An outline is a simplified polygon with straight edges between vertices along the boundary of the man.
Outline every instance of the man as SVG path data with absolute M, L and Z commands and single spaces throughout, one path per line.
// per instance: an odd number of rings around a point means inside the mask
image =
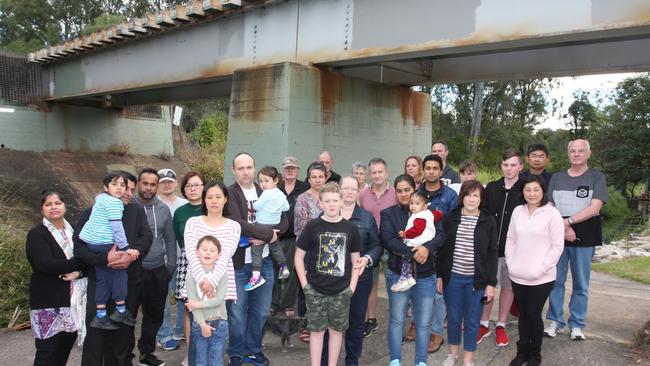
M 550 184 L 552 174 L 545 170 L 545 168 L 549 161 L 549 149 L 543 144 L 539 143 L 535 143 L 528 146 L 525 159 L 529 167 L 529 169 L 521 173 L 521 179 L 533 175 L 541 175 L 547 186 Z
M 104 330 L 88 326 L 96 310 L 95 297 L 96 280 L 94 272 L 94 266 L 107 265 L 112 268 L 119 269 L 127 269 L 128 281 L 128 294 L 126 300 L 127 309 L 134 318 L 137 316 L 137 300 L 141 291 L 142 283 L 142 260 L 149 250 L 153 236 L 147 222 L 144 210 L 131 201 L 136 184 L 136 178 L 130 173 L 122 172 L 127 180 L 127 187 L 121 199 L 125 206 L 122 221 L 130 247 L 139 251 L 140 255 L 138 260 L 133 261 L 132 257 L 123 252 L 118 252 L 114 247 L 106 254 L 91 251 L 84 242 L 79 239 L 77 230 L 74 236 L 74 255 L 88 265 L 88 284 L 87 303 L 86 336 L 83 347 L 81 364 L 85 366 L 104 365 L 116 366 L 131 365 L 134 356 L 132 352 L 135 345 L 134 327 L 118 323 L 119 329 L 112 331 Z M 83 212 L 75 227 L 80 228 L 89 220 L 92 207 Z M 115 304 L 108 304 L 110 312 Z
M 436 218 L 436 222 L 439 222 L 441 217 L 449 212 L 456 206 L 457 200 L 457 195 L 455 191 L 447 186 L 441 179 L 444 165 L 443 159 L 439 155 L 432 154 L 425 157 L 423 161 L 424 183 L 420 185 L 418 191 L 422 193 L 428 198 L 429 204 L 429 209 L 433 211 Z M 444 342 L 444 323 L 446 316 L 446 309 L 443 295 L 436 292 L 434 300 L 434 306 L 431 330 L 431 335 L 428 350 L 429 353 L 437 352 Z M 409 333 L 413 334 L 415 326 L 412 322 Z
M 549 201 L 553 203 L 564 218 L 565 230 L 565 248 L 557 266 L 557 277 L 549 298 L 549 306 L 546 318 L 551 321 L 549 327 L 543 332 L 548 336 L 553 337 L 562 332 L 564 326 L 563 309 L 565 290 L 565 285 L 569 263 L 572 277 L 572 292 L 569 307 L 570 314 L 568 322 L 571 340 L 585 340 L 583 330 L 587 312 L 589 284 L 592 258 L 596 247 L 602 244 L 602 235 L 600 211 L 608 198 L 605 175 L 588 167 L 588 160 L 591 155 L 590 146 L 587 140 L 578 139 L 568 143 L 568 155 L 571 164 L 568 170 L 554 174 L 549 185 Z
M 458 194 L 462 185 L 464 182 L 477 179 L 478 168 L 475 162 L 471 160 L 464 160 L 459 166 L 460 183 L 454 183 L 447 185 L 451 188 Z
M 318 161 L 324 165 L 326 169 L 326 183 L 333 181 L 333 182 L 340 183 L 341 176 L 336 173 L 332 170 L 333 166 L 333 160 L 330 151 L 322 151 L 318 157 Z
M 156 341 L 156 334 L 162 324 L 165 305 L 168 293 L 169 283 L 176 266 L 176 242 L 173 227 L 171 212 L 166 204 L 156 197 L 159 181 L 158 172 L 151 168 L 144 168 L 138 176 L 137 195 L 134 200 L 136 204 L 144 208 L 149 226 L 154 237 L 150 250 L 142 261 L 143 275 L 143 290 L 140 297 L 139 307 L 141 306 L 143 315 L 142 319 L 141 334 L 138 344 L 140 355 L 139 361 L 140 365 L 153 366 L 160 366 L 165 364 L 154 355 Z
M 173 305 L 169 302 L 173 297 L 167 295 L 163 318 L 163 323 L 157 333 L 157 344 L 163 349 L 169 351 L 177 349 L 179 345 L 179 341 L 184 339 L 183 332 L 183 324 L 184 304 L 179 301 Z M 175 194 L 177 186 L 177 177 L 175 172 L 171 169 L 165 169 L 158 170 L 159 183 L 158 198 L 167 205 L 170 210 L 171 216 L 173 217 L 175 210 L 188 202 L 186 199 L 179 197 Z M 176 278 L 176 273 L 174 272 L 169 283 L 169 293 L 175 292 Z M 171 313 L 174 306 L 176 309 L 176 323 L 172 325 Z M 180 251 L 177 245 L 177 253 Z
M 249 280 L 252 273 L 252 268 L 250 248 L 239 247 L 233 256 L 232 260 L 235 272 L 237 291 L 237 301 L 227 301 L 229 332 L 229 343 L 227 351 L 230 358 L 229 366 L 239 366 L 244 362 L 259 366 L 269 365 L 269 361 L 262 351 L 262 341 L 264 325 L 267 319 L 272 299 L 272 293 L 275 274 L 267 246 L 264 250 L 261 274 L 268 282 L 250 291 L 244 291 L 244 287 Z M 253 204 L 262 193 L 261 187 L 254 183 L 255 171 L 254 159 L 247 153 L 239 153 L 234 158 L 232 164 L 232 172 L 236 182 L 228 187 L 228 197 L 226 208 L 230 219 L 237 221 L 241 227 L 241 237 L 248 237 L 251 245 L 264 245 L 268 243 L 275 246 L 279 235 L 287 230 L 288 222 L 285 214 L 282 215 L 282 220 L 278 226 L 279 232 L 268 227 L 254 225 L 255 215 Z
M 380 212 L 384 209 L 396 205 L 397 201 L 395 190 L 388 182 L 388 172 L 386 162 L 380 158 L 372 158 L 368 164 L 371 180 L 371 186 L 362 190 L 359 195 L 359 203 L 361 207 L 372 214 L 378 227 L 380 226 Z M 378 265 L 373 271 L 373 285 L 368 299 L 367 320 L 365 325 L 364 336 L 369 337 L 378 328 L 376 316 L 377 297 L 379 274 L 381 270 Z M 387 256 L 382 255 L 381 259 L 382 267 L 386 270 L 386 264 Z
M 442 160 L 443 164 L 443 169 L 441 179 L 447 186 L 453 183 L 460 183 L 460 178 L 457 172 L 450 167 L 446 162 L 448 154 L 448 147 L 446 143 L 441 140 L 436 140 L 432 145 L 431 150 L 431 154 L 440 156 Z
M 287 156 L 282 161 L 282 181 L 278 187 L 287 197 L 290 208 L 286 213 L 288 221 L 288 230 L 282 237 L 280 242 L 287 261 L 287 265 L 290 272 L 290 277 L 281 283 L 280 280 L 276 281 L 273 291 L 272 306 L 273 312 L 284 311 L 286 316 L 290 317 L 294 316 L 296 311 L 299 283 L 296 272 L 294 270 L 294 262 L 292 259 L 295 253 L 295 245 L 296 237 L 294 231 L 294 217 L 295 203 L 297 196 L 308 190 L 310 187 L 308 183 L 301 181 L 297 179 L 300 167 L 297 157 Z
M 513 149 L 507 149 L 502 156 L 501 169 L 503 177 L 498 180 L 489 183 L 486 187 L 486 203 L 485 207 L 496 220 L 498 231 L 498 255 L 499 259 L 497 273 L 498 285 L 500 286 L 498 319 L 495 330 L 495 341 L 497 346 L 506 346 L 510 343 L 505 327 L 509 312 L 514 300 L 514 296 L 505 260 L 505 243 L 512 212 L 516 206 L 524 203 L 521 193 L 519 175 L 523 167 L 523 161 L 519 152 Z M 477 344 L 491 334 L 489 327 L 489 319 L 494 301 L 484 305 L 477 340 Z

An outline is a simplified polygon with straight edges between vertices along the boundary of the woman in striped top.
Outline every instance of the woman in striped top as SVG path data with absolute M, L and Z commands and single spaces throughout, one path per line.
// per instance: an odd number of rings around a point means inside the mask
M 497 231 L 495 219 L 483 208 L 485 200 L 485 188 L 477 181 L 473 180 L 464 182 L 461 187 L 457 207 L 445 217 L 443 224 L 446 235 L 445 244 L 438 253 L 437 270 L 438 274 L 437 287 L 438 292 L 443 292 L 447 309 L 449 354 L 443 365 L 452 366 L 458 359 L 461 340 L 461 329 L 463 333 L 464 356 L 463 365 L 473 365 L 473 354 L 476 349 L 478 328 L 483 305 L 492 301 L 497 280 L 496 275 L 498 258 Z
M 232 261 L 232 257 L 236 250 L 240 235 L 241 228 L 238 223 L 225 217 L 224 208 L 229 195 L 226 187 L 221 181 L 212 181 L 205 185 L 202 195 L 202 216 L 193 217 L 187 220 L 185 227 L 184 240 L 186 248 L 196 248 L 199 239 L 205 236 L 210 235 L 218 239 L 221 244 L 221 252 L 212 272 L 206 273 L 197 256 L 195 250 L 189 250 L 185 252 L 188 264 L 188 273 L 200 287 L 202 292 L 209 297 L 213 296 L 222 276 L 227 275 L 228 283 L 225 300 L 236 300 L 237 296 L 234 269 Z M 189 363 L 193 364 L 193 357 L 191 353 Z

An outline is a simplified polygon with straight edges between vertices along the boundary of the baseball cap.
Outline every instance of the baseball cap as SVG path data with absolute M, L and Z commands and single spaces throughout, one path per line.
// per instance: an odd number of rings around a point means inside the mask
M 176 173 L 171 169 L 169 169 L 165 168 L 158 171 L 159 182 L 170 181 L 176 181 Z
M 301 168 L 300 167 L 300 166 L 297 158 L 293 156 L 288 156 L 284 158 L 282 162 L 282 168 L 291 167 Z

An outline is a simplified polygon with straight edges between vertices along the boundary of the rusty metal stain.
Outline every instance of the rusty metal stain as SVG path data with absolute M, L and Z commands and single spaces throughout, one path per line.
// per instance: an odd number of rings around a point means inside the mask
M 430 110 L 427 94 L 414 91 L 410 87 L 400 86 L 399 89 L 398 104 L 401 114 L 403 124 L 405 124 L 411 119 L 416 127 L 421 127 L 426 117 L 427 110 Z
M 277 97 L 278 93 L 277 89 L 281 84 L 285 70 L 285 65 L 281 64 L 277 64 L 270 67 L 259 67 L 240 70 L 235 73 L 231 98 L 231 107 L 230 111 L 231 117 L 251 121 L 265 121 L 266 114 L 271 111 L 276 110 L 273 106 L 273 98 Z
M 323 123 L 329 124 L 328 123 L 332 122 L 334 116 L 336 105 L 343 100 L 343 86 L 344 78 L 343 76 L 325 69 L 319 69 L 321 111 L 323 118 Z

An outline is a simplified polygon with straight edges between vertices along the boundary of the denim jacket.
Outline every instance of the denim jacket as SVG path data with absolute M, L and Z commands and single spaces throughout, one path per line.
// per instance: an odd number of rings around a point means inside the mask
M 418 191 L 424 194 L 428 197 L 430 203 L 429 208 L 430 210 L 434 210 L 438 209 L 445 215 L 451 211 L 452 209 L 456 207 L 457 203 L 458 196 L 455 191 L 441 182 L 441 187 L 438 191 L 433 194 L 425 189 L 425 184 L 421 184 Z
M 357 226 L 359 233 L 361 248 L 360 256 L 368 255 L 370 258 L 371 267 L 364 271 L 364 276 L 373 273 L 371 269 L 377 266 L 383 253 L 383 248 L 380 242 L 379 234 L 376 223 L 373 216 L 367 211 L 363 209 L 356 204 L 349 221 Z

